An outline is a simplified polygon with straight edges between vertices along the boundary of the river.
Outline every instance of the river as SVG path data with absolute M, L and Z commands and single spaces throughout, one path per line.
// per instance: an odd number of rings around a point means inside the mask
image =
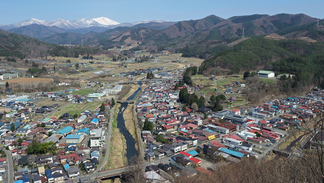
M 136 142 L 136 141 L 129 131 L 127 129 L 125 124 L 125 120 L 123 116 L 124 111 L 125 111 L 128 106 L 128 103 L 124 103 L 122 104 L 121 104 L 117 118 L 117 127 L 122 135 L 125 137 L 126 143 L 126 156 L 128 164 L 130 165 L 136 162 L 138 154 L 138 151 L 135 146 Z M 131 96 L 127 98 L 127 100 L 131 100 L 135 98 L 139 91 L 141 90 L 142 86 L 142 82 L 138 82 L 138 86 L 139 84 L 140 86 Z M 137 128 L 136 125 L 135 128 Z

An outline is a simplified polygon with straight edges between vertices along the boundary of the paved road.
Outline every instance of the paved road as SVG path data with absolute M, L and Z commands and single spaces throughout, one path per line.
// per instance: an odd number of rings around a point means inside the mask
M 104 159 L 101 163 L 101 167 L 100 165 L 98 169 L 100 172 L 101 170 L 105 165 L 107 161 L 109 156 L 110 146 L 110 142 L 112 130 L 112 126 L 113 116 L 114 107 L 113 107 L 110 112 L 110 119 L 108 125 L 108 135 L 106 137 L 106 144 L 105 142 L 106 154 Z
M 8 169 L 8 181 L 9 183 L 13 183 L 14 181 L 14 175 L 13 162 L 12 158 L 11 151 L 7 150 L 4 150 L 6 154 L 6 157 Z

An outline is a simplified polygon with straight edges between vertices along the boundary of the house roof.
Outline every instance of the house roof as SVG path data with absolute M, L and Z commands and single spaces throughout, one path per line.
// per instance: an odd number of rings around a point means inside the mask
M 69 126 L 66 127 L 58 131 L 58 133 L 64 134 L 68 133 L 73 130 L 73 127 Z
M 67 134 L 66 139 L 78 139 L 82 136 L 80 135 L 68 135 Z
M 188 159 L 194 162 L 196 164 L 200 164 L 201 162 L 202 161 L 196 158 L 191 157 L 193 158 Z
M 258 73 L 259 74 L 270 74 L 275 72 L 272 71 L 260 70 Z
M 239 152 L 224 148 L 223 148 L 218 149 L 222 152 L 229 154 L 236 157 L 241 158 L 245 155 L 244 154 Z

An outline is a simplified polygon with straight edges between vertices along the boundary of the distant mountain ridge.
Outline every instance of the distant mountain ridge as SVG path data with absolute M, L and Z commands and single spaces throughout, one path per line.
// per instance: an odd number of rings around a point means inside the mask
M 25 26 L 32 25 L 34 24 L 47 26 L 52 27 L 57 27 L 63 29 L 76 29 L 92 27 L 106 27 L 120 24 L 120 23 L 105 17 L 97 17 L 99 18 L 89 19 L 85 18 L 78 20 L 71 20 L 73 21 L 67 20 L 59 19 L 52 21 L 39 20 L 34 18 L 17 23 L 3 26 L 0 26 L 1 29 L 8 30 L 15 28 L 19 28 Z
M 155 51 L 168 50 L 172 52 L 181 52 L 184 56 L 191 57 L 210 58 L 214 55 L 224 50 L 229 44 L 242 38 L 244 29 L 244 37 L 264 36 L 275 33 L 283 37 L 297 39 L 300 37 L 307 37 L 315 41 L 324 41 L 323 25 L 323 21 L 320 21 L 320 26 L 316 28 L 317 19 L 304 14 L 279 14 L 275 15 L 257 14 L 253 15 L 235 16 L 226 19 L 213 15 L 208 16 L 203 19 L 182 21 L 176 23 L 159 21 L 147 21 L 130 24 L 129 23 L 114 25 L 110 27 L 91 27 L 80 29 L 70 29 L 63 32 L 59 29 L 49 29 L 44 26 L 44 32 L 36 33 L 29 31 L 28 26 L 10 30 L 17 33 L 24 34 L 32 37 L 38 34 L 43 36 L 38 38 L 44 42 L 55 44 L 67 44 L 80 45 L 83 40 L 83 45 L 87 45 L 93 47 L 99 47 L 104 50 L 115 47 L 129 47 L 137 50 L 144 49 L 151 51 Z M 54 30 L 59 32 L 54 34 Z M 44 37 L 48 34 L 52 36 Z
M 64 33 L 74 33 L 85 34 L 92 31 L 98 33 L 99 33 L 118 27 L 144 27 L 154 29 L 164 29 L 174 24 L 173 22 L 166 22 L 162 20 L 150 20 L 140 21 L 132 23 L 119 23 L 104 17 L 89 19 L 83 19 L 75 21 L 71 21 L 59 19 L 54 21 L 46 21 L 42 20 L 32 19 L 9 25 L 0 26 L 0 28 L 7 31 L 24 35 L 28 36 L 33 38 L 40 39 L 51 36 L 55 34 Z

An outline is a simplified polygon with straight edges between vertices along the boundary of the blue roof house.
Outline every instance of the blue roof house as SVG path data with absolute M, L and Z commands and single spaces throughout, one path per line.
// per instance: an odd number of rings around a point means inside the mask
M 58 133 L 62 135 L 66 135 L 72 132 L 73 130 L 74 129 L 70 126 L 68 126 L 62 129 L 57 132 Z
M 99 121 L 97 118 L 95 118 L 90 122 L 93 124 L 98 124 L 98 120 Z
M 70 167 L 68 163 L 64 165 L 63 166 L 65 170 L 71 169 L 70 168 Z
M 90 128 L 82 128 L 84 129 L 79 129 L 76 133 L 76 134 L 81 135 L 88 135 L 90 132 Z
M 30 178 L 28 174 L 24 174 L 23 177 L 23 182 L 26 183 L 30 183 Z

